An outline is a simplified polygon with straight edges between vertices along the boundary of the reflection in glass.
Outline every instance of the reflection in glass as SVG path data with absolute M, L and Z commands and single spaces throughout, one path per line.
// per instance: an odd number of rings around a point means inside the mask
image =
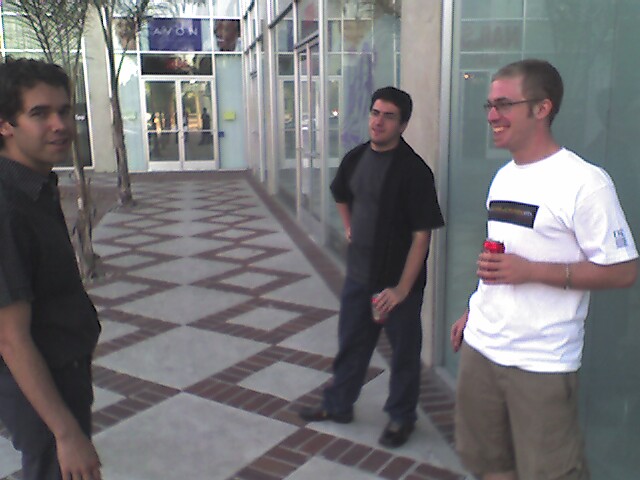
M 302 163 L 301 182 L 302 206 L 317 220 L 322 219 L 322 177 L 323 159 L 319 154 L 318 149 L 321 142 L 321 135 L 322 131 L 318 123 L 319 99 L 318 54 L 318 44 L 312 44 L 308 50 L 299 56 L 300 62 L 299 69 L 301 73 L 300 82 L 300 96 L 299 100 L 301 116 L 300 121 L 300 127 Z
M 328 54 L 327 59 L 328 63 L 327 70 L 328 75 L 333 76 L 337 76 L 341 75 L 342 65 L 342 58 L 341 54 Z
M 372 22 L 369 20 L 345 20 L 343 25 L 344 33 L 344 50 L 347 52 L 371 52 L 373 48 L 373 37 Z
M 142 73 L 148 75 L 212 75 L 212 59 L 211 55 L 205 54 L 142 54 Z
M 152 3 L 156 4 L 156 14 L 168 17 L 182 17 L 205 16 L 209 14 L 209 2 L 201 0 L 184 0 L 176 1 L 156 0 L 152 0 Z
M 278 144 L 279 149 L 278 162 L 278 193 L 284 202 L 291 210 L 295 210 L 296 188 L 296 138 L 295 115 L 295 96 L 294 81 L 289 77 L 284 77 L 280 75 L 278 82 L 279 87 L 278 92 L 278 114 L 280 128 L 278 129 L 280 133 Z
M 318 0 L 301 0 L 297 3 L 298 13 L 298 41 L 302 40 L 317 32 L 318 30 Z
M 147 112 L 147 126 L 150 161 L 179 161 L 176 95 L 174 82 L 161 82 L 147 81 L 145 85 Z
M 213 0 L 214 7 L 213 5 L 214 11 L 212 15 L 222 17 L 238 17 L 240 13 L 239 10 L 239 2 L 236 0 Z
M 278 75 L 294 75 L 294 59 L 292 54 L 278 54 Z
M 293 52 L 293 21 L 289 19 L 285 19 L 278 24 L 276 28 L 276 41 L 277 45 L 276 48 L 278 52 Z M 290 16 L 289 14 L 287 18 Z
M 18 6 L 17 6 L 12 3 L 4 3 L 0 2 L 0 9 L 3 13 L 12 12 L 18 12 L 19 10 Z
M 240 24 L 240 20 L 236 19 L 216 19 L 214 22 L 214 29 L 216 40 L 216 51 L 227 52 L 237 52 L 242 50 Z
M 275 8 L 274 12 L 277 14 L 283 11 L 284 9 L 292 4 L 293 0 L 270 0 L 275 2 Z
M 338 52 L 342 50 L 342 27 L 341 22 L 337 21 L 328 21 L 328 52 Z
M 181 82 L 182 104 L 183 119 L 182 120 L 182 134 L 186 161 L 201 160 L 213 161 L 213 132 L 211 122 L 211 108 L 212 102 L 210 82 L 197 82 Z
M 24 20 L 16 16 L 2 15 L 5 46 L 6 49 L 25 50 L 29 50 L 29 49 L 41 51 L 40 45 L 32 32 L 30 27 L 26 24 Z M 22 53 L 19 56 L 23 57 Z
M 329 165 L 337 166 L 339 162 L 340 148 L 339 138 L 341 125 L 340 124 L 340 80 L 330 80 L 328 84 L 328 113 L 327 111 L 329 130 L 329 146 L 328 159 Z

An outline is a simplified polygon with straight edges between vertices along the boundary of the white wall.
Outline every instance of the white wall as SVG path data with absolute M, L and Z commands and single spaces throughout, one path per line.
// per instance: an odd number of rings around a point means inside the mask
M 88 93 L 88 103 L 89 107 L 91 140 L 95 171 L 100 172 L 116 172 L 115 152 L 111 132 L 112 119 L 109 98 L 109 88 L 106 58 L 106 51 L 102 32 L 97 15 L 92 8 L 88 22 L 85 37 L 85 50 L 87 71 Z

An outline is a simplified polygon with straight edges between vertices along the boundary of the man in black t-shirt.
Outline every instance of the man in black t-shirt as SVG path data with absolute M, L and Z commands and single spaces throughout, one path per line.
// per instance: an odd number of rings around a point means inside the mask
M 0 420 L 10 433 L 13 444 L 22 454 L 22 478 L 26 480 L 100 479 L 100 461 L 91 440 L 91 406 L 93 399 L 90 364 L 100 329 L 95 309 L 83 286 L 61 208 L 53 166 L 67 159 L 73 139 L 74 121 L 68 76 L 58 66 L 35 60 L 19 59 L 0 65 Z
M 325 389 L 322 406 L 301 409 L 300 416 L 307 421 L 331 420 L 342 424 L 353 421 L 353 407 L 360 393 L 369 363 L 381 330 L 385 329 L 393 350 L 389 395 L 384 408 L 390 419 L 378 442 L 387 447 L 398 447 L 406 442 L 414 428 L 419 390 L 422 338 L 420 315 L 426 278 L 426 262 L 432 230 L 444 225 L 436 194 L 432 171 L 402 138 L 412 112 L 411 96 L 391 86 L 376 90 L 371 99 L 369 126 L 370 141 L 353 149 L 343 157 L 331 189 L 349 241 L 346 278 L 342 293 L 338 328 L 339 350 L 333 365 L 333 382 Z

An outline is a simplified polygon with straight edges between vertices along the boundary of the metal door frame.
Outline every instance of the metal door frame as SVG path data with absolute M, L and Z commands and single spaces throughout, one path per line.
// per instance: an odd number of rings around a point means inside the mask
M 324 131 L 321 105 L 323 93 L 321 72 L 314 76 L 312 67 L 313 57 L 312 49 L 317 49 L 318 62 L 321 63 L 321 47 L 318 34 L 308 39 L 304 44 L 297 46 L 294 50 L 295 113 L 296 117 L 296 191 L 296 210 L 299 221 L 309 228 L 309 233 L 322 244 L 325 240 L 324 224 L 325 220 L 325 205 L 326 201 L 324 197 L 325 167 L 323 160 L 323 139 Z M 313 214 L 312 206 L 305 208 L 303 201 L 303 158 L 309 158 L 312 165 L 315 159 L 320 159 L 320 168 L 318 172 L 320 184 L 320 218 Z M 306 88 L 307 111 L 309 112 L 308 141 L 311 149 L 307 152 L 304 148 L 302 122 L 302 87 Z M 306 64 L 306 74 L 304 78 L 301 72 L 300 65 L 304 60 Z M 318 131 L 322 132 L 317 141 L 310 135 L 317 135 Z M 315 86 L 315 97 L 312 97 L 311 92 Z M 315 121 L 315 127 L 312 127 L 312 116 Z
M 179 76 L 144 76 L 141 80 L 141 94 L 143 118 L 144 149 L 149 171 L 190 171 L 215 170 L 219 169 L 220 162 L 218 130 L 217 99 L 214 79 L 207 79 Z M 174 161 L 152 161 L 150 157 L 148 121 L 146 117 L 147 109 L 147 100 L 145 84 L 149 82 L 164 83 L 173 83 L 175 95 L 175 106 L 177 118 L 183 119 L 182 83 L 209 83 L 211 93 L 211 104 L 210 108 L 213 160 L 186 160 L 186 153 L 184 147 L 184 137 L 185 131 L 181 121 L 176 122 L 177 129 L 165 130 L 163 131 L 178 134 L 178 159 Z

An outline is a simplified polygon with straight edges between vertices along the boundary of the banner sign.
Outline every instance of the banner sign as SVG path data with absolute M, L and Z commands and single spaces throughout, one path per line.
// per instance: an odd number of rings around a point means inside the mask
M 202 28 L 200 19 L 186 19 L 156 18 L 150 20 L 148 26 L 148 37 L 150 50 L 157 51 L 202 51 Z

